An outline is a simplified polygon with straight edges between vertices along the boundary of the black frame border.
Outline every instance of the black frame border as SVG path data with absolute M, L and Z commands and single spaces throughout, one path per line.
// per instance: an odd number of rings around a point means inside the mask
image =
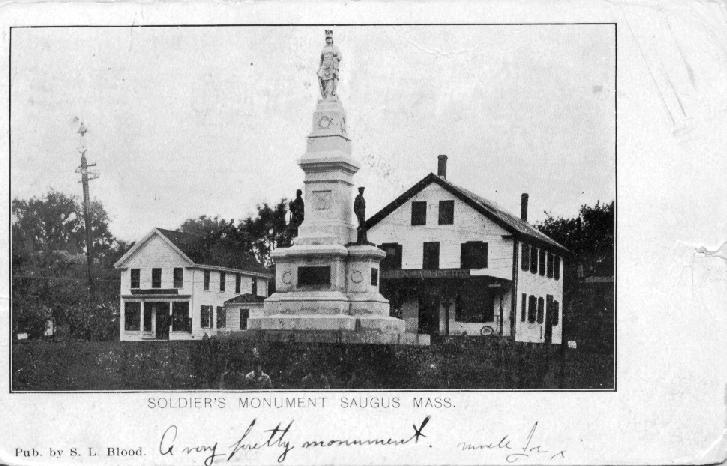
M 502 23 L 451 22 L 449 23 L 225 23 L 203 24 L 187 23 L 171 24 L 115 25 L 26 25 L 8 27 L 8 214 L 11 210 L 12 196 L 11 158 L 12 151 L 12 34 L 14 29 L 81 28 L 184 28 L 241 27 L 350 27 L 401 26 L 410 27 L 443 26 L 547 26 L 612 25 L 614 33 L 614 192 L 614 314 L 613 330 L 614 346 L 613 389 L 455 389 L 451 390 L 431 389 L 381 389 L 319 390 L 291 389 L 263 391 L 259 390 L 222 390 L 208 389 L 186 390 L 179 389 L 159 390 L 69 390 L 33 391 L 13 390 L 12 383 L 12 254 L 12 223 L 8 222 L 8 343 L 8 394 L 73 394 L 88 393 L 111 394 L 140 393 L 261 393 L 275 396 L 279 394 L 304 392 L 309 393 L 481 393 L 511 393 L 532 392 L 541 393 L 564 392 L 568 393 L 589 392 L 617 392 L 618 368 L 617 320 L 618 298 L 618 148 L 618 22 L 562 22 Z

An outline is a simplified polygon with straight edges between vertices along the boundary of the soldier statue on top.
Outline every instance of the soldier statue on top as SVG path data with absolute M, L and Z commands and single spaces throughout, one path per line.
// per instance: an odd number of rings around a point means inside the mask
M 319 80 L 320 91 L 323 99 L 336 98 L 336 91 L 339 75 L 339 66 L 342 56 L 339 50 L 333 43 L 333 30 L 325 30 L 326 44 L 322 50 L 319 68 L 317 73 Z

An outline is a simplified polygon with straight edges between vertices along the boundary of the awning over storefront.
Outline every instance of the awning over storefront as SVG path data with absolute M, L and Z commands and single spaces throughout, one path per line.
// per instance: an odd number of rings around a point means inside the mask
M 132 299 L 145 301 L 150 300 L 171 300 L 190 299 L 192 295 L 188 294 L 183 295 L 181 294 L 167 294 L 161 293 L 155 294 L 147 293 L 145 294 L 131 294 L 121 295 L 121 298 L 126 299 Z
M 421 269 L 399 269 L 397 270 L 386 270 L 382 271 L 382 279 L 419 279 L 442 278 L 470 278 L 470 269 L 437 269 L 433 270 Z
M 504 286 L 511 284 L 511 280 L 484 274 L 472 274 L 470 269 L 436 269 L 432 270 L 424 269 L 398 269 L 394 270 L 382 270 L 382 280 L 410 280 L 455 279 L 480 280 L 489 284 L 487 285 Z

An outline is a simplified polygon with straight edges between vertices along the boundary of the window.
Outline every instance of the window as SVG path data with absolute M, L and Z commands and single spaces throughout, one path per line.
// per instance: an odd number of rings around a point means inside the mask
M 240 329 L 243 330 L 247 329 L 247 323 L 249 316 L 249 309 L 240 309 Z
M 240 293 L 241 285 L 241 278 L 240 274 L 235 274 L 235 293 L 238 294 Z
M 451 200 L 447 201 L 439 201 L 439 218 L 438 225 L 452 225 L 454 218 L 454 201 Z
M 204 272 L 204 280 L 203 287 L 204 285 L 204 290 L 209 290 L 210 282 L 210 271 L 206 270 Z
M 372 286 L 377 286 L 378 284 L 378 269 L 374 268 L 371 268 L 371 279 L 370 281 Z
M 537 301 L 536 297 L 531 295 L 528 300 L 528 322 L 531 323 L 535 322 L 536 318 L 537 306 Z
M 529 268 L 529 252 L 530 248 L 528 244 L 522 243 L 521 246 L 521 269 L 526 272 Z
M 559 281 L 560 277 L 560 257 L 555 255 L 554 260 L 554 279 Z
M 554 258 L 553 254 L 549 252 L 547 258 L 547 277 L 549 278 L 553 278 L 554 274 Z
M 140 325 L 141 303 L 137 302 L 125 302 L 125 331 L 136 331 L 140 330 Z
M 539 274 L 543 276 L 545 275 L 546 263 L 546 252 L 542 247 L 539 251 L 538 258 L 538 262 Z
M 191 318 L 189 316 L 189 302 L 172 302 L 172 331 L 181 331 L 192 332 Z
M 553 301 L 553 308 L 551 320 L 553 326 L 557 326 L 559 322 L 559 302 L 557 301 Z
M 537 322 L 539 323 L 543 323 L 544 313 L 544 300 L 542 297 L 538 298 L 537 317 Z
M 439 269 L 439 264 L 440 242 L 423 242 L 423 256 L 422 269 L 433 270 Z
M 212 305 L 201 305 L 201 328 L 211 328 L 212 324 Z
M 226 291 L 225 290 L 226 280 L 226 276 L 225 272 L 220 272 L 219 277 L 220 275 L 219 290 L 222 292 Z
M 216 306 L 216 328 L 220 329 L 226 327 L 226 312 L 224 308 L 220 306 Z
M 411 225 L 426 225 L 426 215 L 427 205 L 426 201 L 415 201 L 410 205 L 412 205 L 411 216 Z
M 297 269 L 298 286 L 311 286 L 326 287 L 330 286 L 330 266 L 302 266 Z M 255 279 L 253 277 L 253 291 L 256 293 Z
M 140 286 L 140 269 L 131 269 L 131 282 L 130 287 L 133 288 L 139 288 Z
M 455 320 L 459 322 L 472 323 L 494 322 L 494 295 L 487 294 L 486 290 L 479 289 L 475 289 L 463 295 L 458 295 L 455 301 Z
M 380 266 L 382 270 L 397 270 L 401 269 L 402 263 L 402 246 L 397 243 L 383 243 L 378 247 L 386 252 L 386 256 L 381 262 Z
M 162 269 L 160 268 L 153 268 L 152 271 L 152 288 L 161 288 L 162 276 Z
M 527 309 L 527 294 L 522 292 L 521 297 L 521 320 L 523 323 L 526 319 Z
M 461 268 L 466 269 L 479 269 L 488 267 L 488 244 L 484 242 L 467 242 L 461 244 Z
M 532 273 L 537 273 L 538 263 L 537 247 L 531 245 L 530 248 L 530 272 Z
M 143 318 L 143 330 L 146 332 L 152 332 L 152 306 L 149 306 L 149 303 L 145 303 L 144 307 Z
M 251 280 L 251 293 L 253 296 L 257 296 L 258 292 L 257 279 L 254 277 L 252 277 Z M 330 276 L 329 279 L 326 281 L 329 282 L 330 280 Z M 328 269 L 329 271 L 329 275 L 330 273 L 330 269 Z
M 174 268 L 173 275 L 174 284 L 174 288 L 183 288 L 183 280 L 184 282 L 183 275 L 183 268 Z

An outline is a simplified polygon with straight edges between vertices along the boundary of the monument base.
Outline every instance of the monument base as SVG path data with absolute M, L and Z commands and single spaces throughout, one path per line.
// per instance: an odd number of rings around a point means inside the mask
M 410 333 L 388 334 L 377 332 L 356 332 L 335 330 L 247 330 L 230 334 L 228 338 L 258 341 L 292 343 L 316 343 L 339 344 L 376 344 L 429 346 L 431 342 L 430 335 Z
M 403 320 L 389 316 L 389 305 L 387 300 L 378 294 L 368 293 L 350 297 L 343 293 L 334 291 L 299 291 L 286 293 L 274 293 L 265 302 L 263 316 L 251 317 L 248 321 L 248 328 L 255 330 L 328 330 L 358 332 L 376 332 L 390 334 L 404 333 L 405 324 Z

